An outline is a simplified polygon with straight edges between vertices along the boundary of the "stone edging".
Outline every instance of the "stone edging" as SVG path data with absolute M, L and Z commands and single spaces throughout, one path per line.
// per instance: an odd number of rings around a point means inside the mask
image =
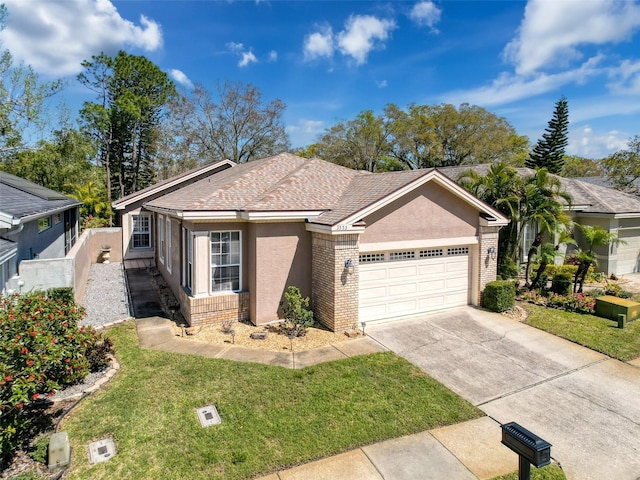
M 120 365 L 114 356 L 111 356 L 111 365 L 97 381 L 83 389 L 79 392 L 73 395 L 60 399 L 56 399 L 52 400 L 54 404 L 58 402 L 73 400 L 77 400 L 84 396 L 96 391 L 113 377 L 119 369 Z M 94 327 L 97 331 L 101 331 L 113 326 L 126 322 L 132 319 L 130 316 L 129 318 L 115 321 L 110 323 Z

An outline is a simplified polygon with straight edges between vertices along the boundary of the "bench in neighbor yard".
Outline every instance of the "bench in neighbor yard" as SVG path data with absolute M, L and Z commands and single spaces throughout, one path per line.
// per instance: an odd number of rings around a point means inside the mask
M 619 315 L 624 314 L 627 322 L 631 322 L 640 318 L 640 303 L 625 299 L 613 296 L 604 296 L 596 298 L 595 311 L 595 315 L 617 321 L 619 320 Z

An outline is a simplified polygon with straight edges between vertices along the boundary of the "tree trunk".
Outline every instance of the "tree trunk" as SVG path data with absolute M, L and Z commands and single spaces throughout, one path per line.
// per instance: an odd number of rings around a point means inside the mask
M 541 245 L 542 241 L 542 237 L 539 233 L 535 238 L 534 242 L 532 243 L 531 247 L 528 252 L 528 256 L 527 263 L 525 271 L 525 287 L 529 286 L 529 276 L 532 260 L 533 255 L 537 252 L 537 248 Z M 538 268 L 536 280 L 539 278 L 539 270 Z M 536 283 L 534 280 L 534 285 Z

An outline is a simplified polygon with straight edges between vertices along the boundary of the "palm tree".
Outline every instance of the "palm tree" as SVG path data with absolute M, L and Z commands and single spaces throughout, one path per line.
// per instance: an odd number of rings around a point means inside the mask
M 578 225 L 582 232 L 585 243 L 587 244 L 588 250 L 579 250 L 577 257 L 579 263 L 578 268 L 574 277 L 574 283 L 573 292 L 582 292 L 585 279 L 591 265 L 598 266 L 598 256 L 594 251 L 595 248 L 611 245 L 618 245 L 624 242 L 618 238 L 617 233 L 610 232 L 597 225 Z
M 113 214 L 110 204 L 106 200 L 106 191 L 104 187 L 91 180 L 83 185 L 73 184 L 68 185 L 72 192 L 70 196 L 81 202 L 80 212 L 81 218 L 94 217 L 104 219 L 104 223 L 108 225 Z
M 572 198 L 562 190 L 560 180 L 543 169 L 537 169 L 534 174 L 522 178 L 513 167 L 500 163 L 492 165 L 486 175 L 482 176 L 471 170 L 463 172 L 458 182 L 466 189 L 510 218 L 510 224 L 500 230 L 498 265 L 519 264 L 523 256 L 521 247 L 525 229 L 529 225 L 537 224 L 540 235 L 553 234 L 567 228 L 570 222 L 564 211 L 566 204 L 570 204 Z

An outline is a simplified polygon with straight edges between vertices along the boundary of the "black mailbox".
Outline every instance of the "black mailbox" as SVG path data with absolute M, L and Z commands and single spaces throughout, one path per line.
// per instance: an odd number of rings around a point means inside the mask
M 502 425 L 502 443 L 537 468 L 550 464 L 551 458 L 550 452 L 551 444 L 514 422 L 510 422 Z

